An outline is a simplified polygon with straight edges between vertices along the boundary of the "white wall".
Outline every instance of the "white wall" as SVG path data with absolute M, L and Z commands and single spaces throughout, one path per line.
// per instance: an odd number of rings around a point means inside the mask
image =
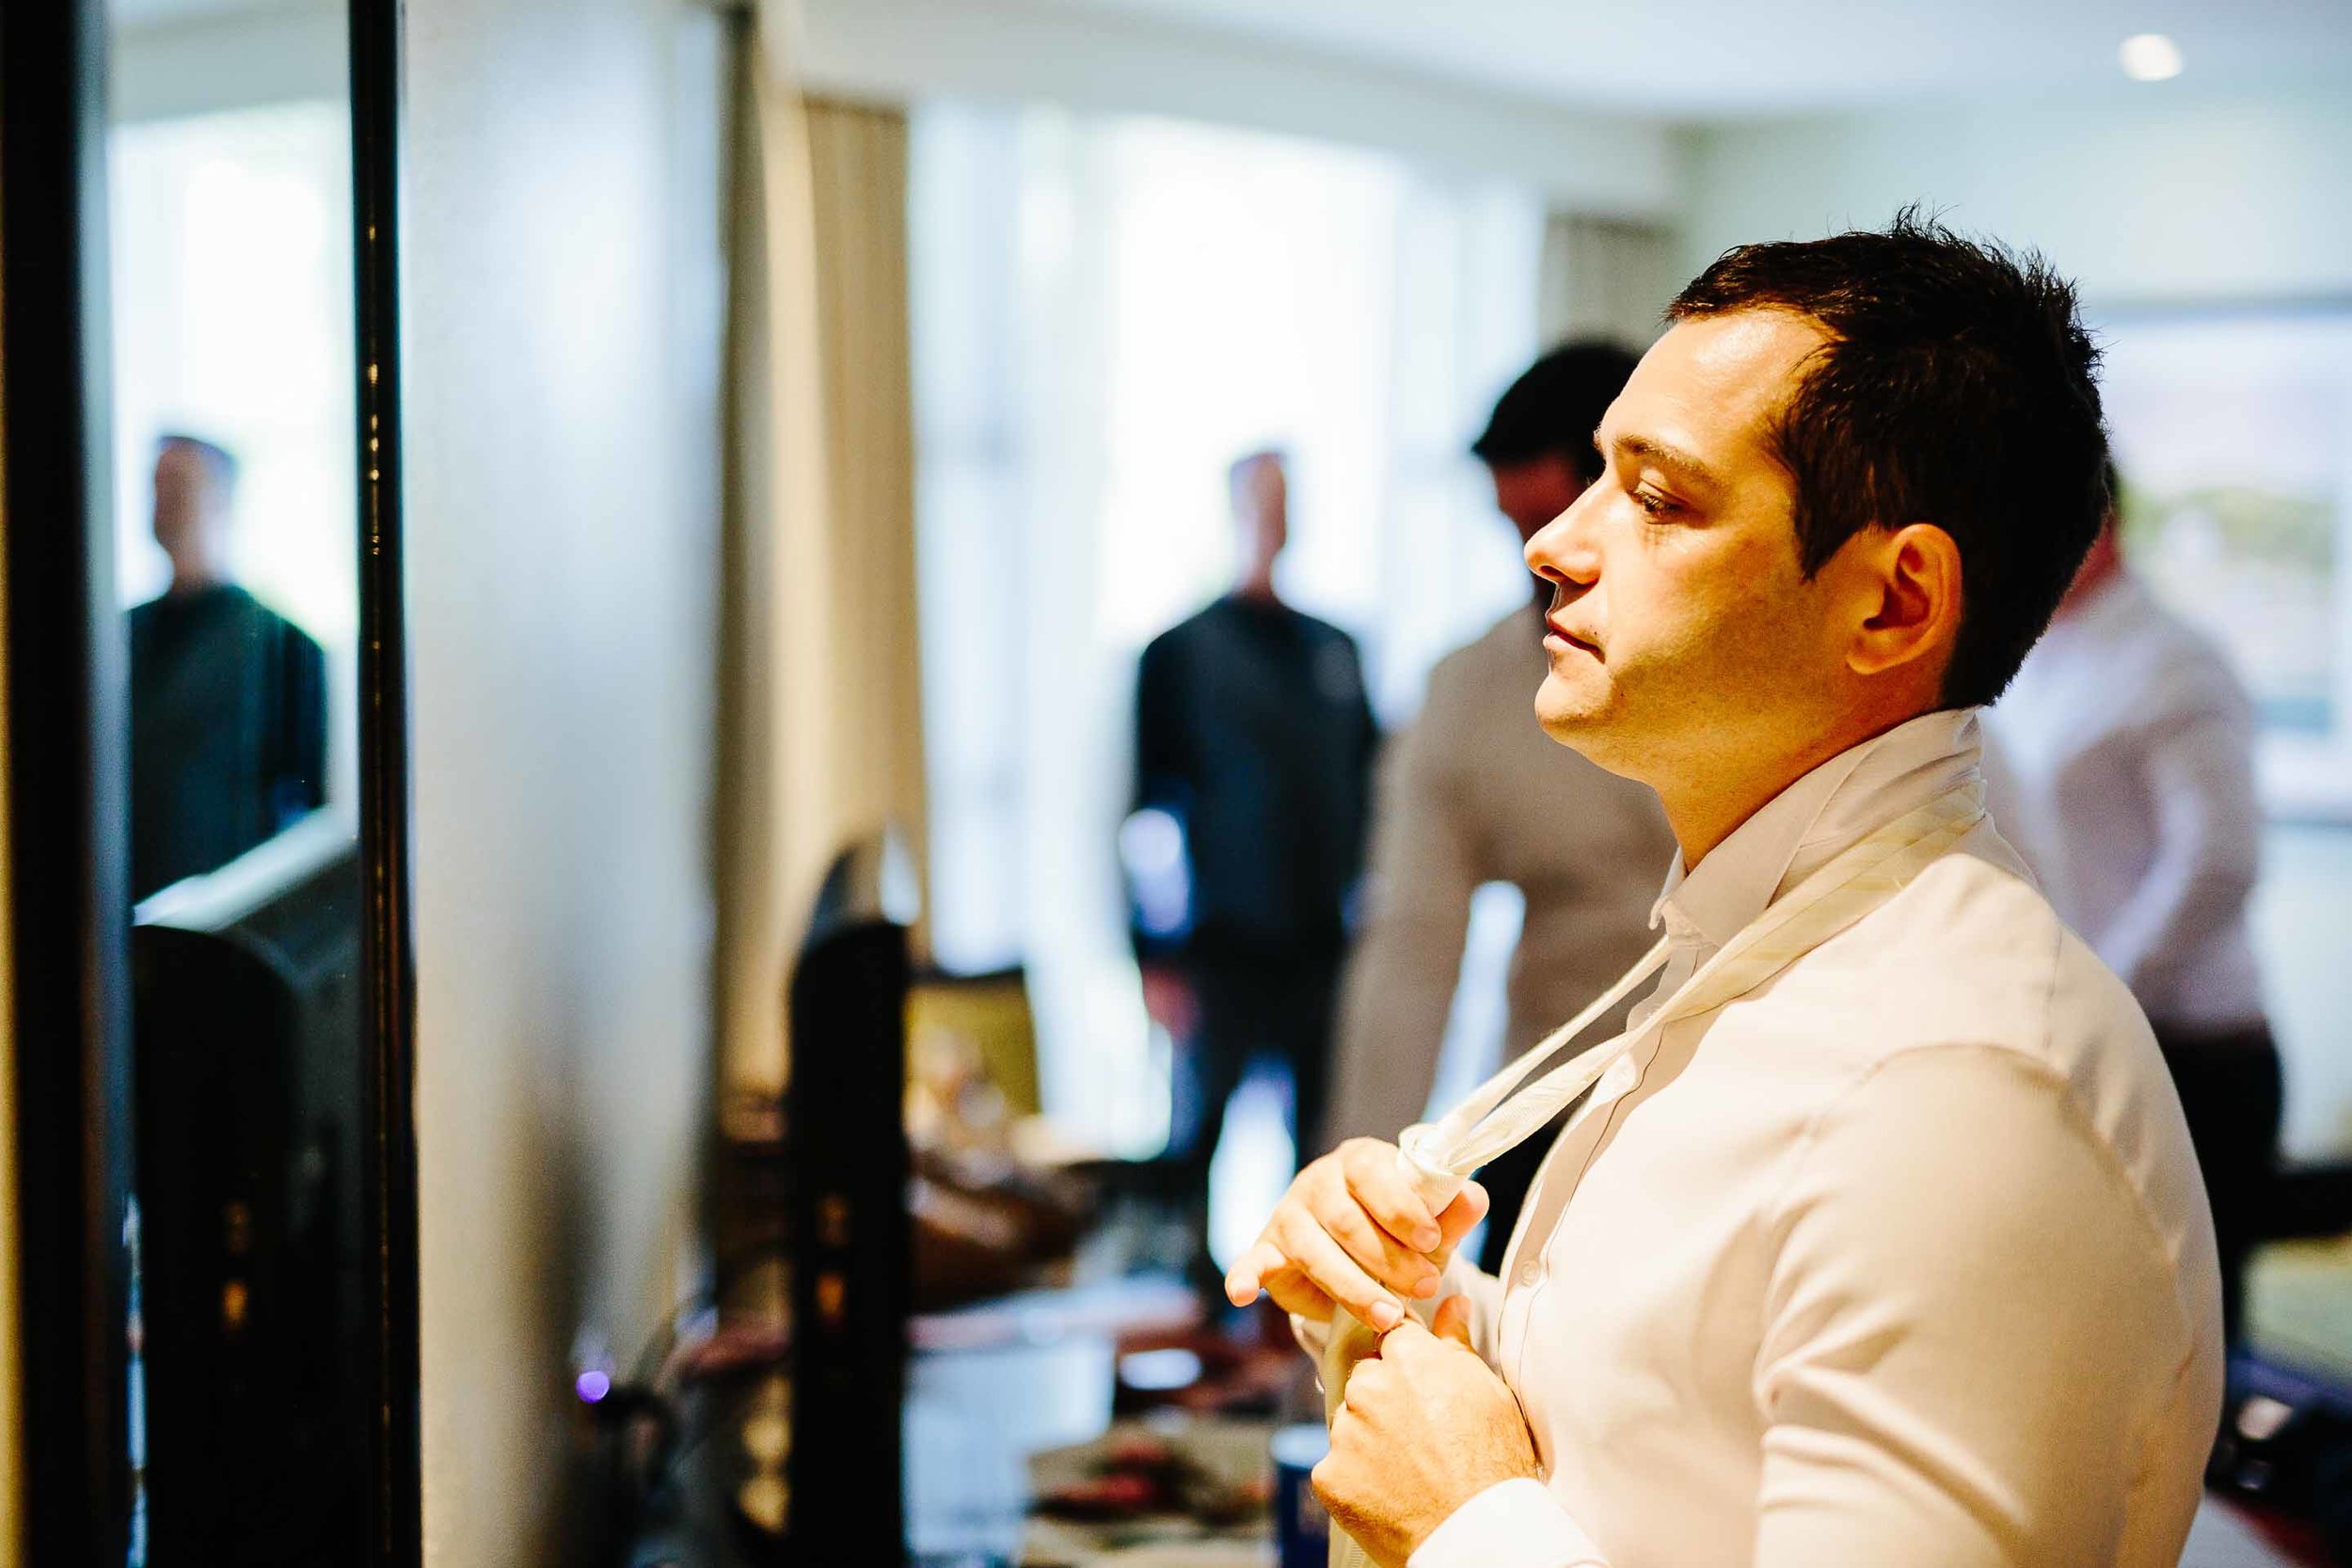
M 574 1337 L 584 1332 L 630 1360 L 667 1314 L 693 1254 L 693 1181 L 710 1055 L 707 818 L 711 725 L 721 284 L 717 216 L 722 23 L 692 0 L 407 0 L 406 531 L 414 691 L 426 1540 L 434 1568 L 552 1561 Z
M 2352 99 L 2203 100 L 2155 87 L 2142 103 L 2068 108 L 2012 103 L 1721 124 L 1685 134 L 1683 274 L 1689 276 L 1731 244 L 1883 224 L 1900 204 L 1917 198 L 1947 209 L 1955 225 L 2042 248 L 2096 306 L 2352 294 Z
M 1585 113 L 1319 54 L 1097 8 L 1021 0 L 805 0 L 801 68 L 812 87 L 910 102 L 935 94 L 1048 102 L 1080 109 L 1173 116 L 1365 146 L 1404 154 L 1440 169 L 1521 181 L 1560 205 L 1629 217 L 1669 212 L 1675 196 L 1672 141 L 1661 121 L 1632 116 Z

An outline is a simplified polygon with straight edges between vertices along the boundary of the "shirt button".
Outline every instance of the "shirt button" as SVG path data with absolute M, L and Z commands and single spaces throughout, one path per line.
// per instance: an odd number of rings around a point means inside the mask
M 1530 1261 L 1523 1264 L 1518 1271 L 1518 1279 L 1523 1286 L 1532 1287 L 1537 1284 L 1541 1278 L 1543 1271 L 1540 1263 L 1536 1261 Z

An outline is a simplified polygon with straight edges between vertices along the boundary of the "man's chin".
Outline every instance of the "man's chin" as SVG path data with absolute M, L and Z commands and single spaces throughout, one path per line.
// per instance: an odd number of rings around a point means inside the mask
M 1581 689 L 1552 674 L 1540 687 L 1534 702 L 1534 717 L 1548 736 L 1606 771 L 1629 778 L 1641 779 L 1640 761 L 1646 749 L 1639 742 L 1618 689 L 1604 685 L 1599 689 Z
M 1607 728 L 1605 718 L 1608 706 L 1601 694 L 1576 690 L 1552 674 L 1539 688 L 1534 702 L 1534 716 L 1541 728 L 1553 740 L 1581 751 Z

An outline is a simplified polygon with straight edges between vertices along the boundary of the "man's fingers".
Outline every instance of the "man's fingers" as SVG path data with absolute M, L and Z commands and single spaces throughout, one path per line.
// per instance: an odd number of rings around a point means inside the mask
M 1268 1276 L 1265 1282 L 1266 1292 L 1275 1303 L 1284 1310 L 1314 1323 L 1328 1323 L 1334 1315 L 1337 1305 L 1298 1270 L 1286 1268 Z
M 1361 1138 L 1343 1146 L 1340 1153 L 1348 1189 L 1358 1204 L 1391 1236 L 1411 1250 L 1424 1255 L 1436 1252 L 1443 1243 L 1443 1233 L 1435 1217 L 1415 1190 L 1396 1146 Z
M 1343 1196 L 1332 1207 L 1332 1212 L 1317 1215 L 1324 1227 L 1359 1264 L 1383 1285 L 1401 1292 L 1422 1298 L 1437 1292 L 1439 1268 L 1421 1253 L 1403 1244 L 1370 1218 L 1351 1197 Z
M 1226 1275 L 1225 1290 L 1229 1301 L 1236 1307 L 1248 1307 L 1256 1300 L 1268 1276 L 1284 1266 L 1286 1260 L 1280 1249 L 1263 1237 L 1237 1259 Z
M 1449 1339 L 1467 1349 L 1473 1349 L 1470 1332 L 1471 1317 L 1471 1303 L 1467 1295 L 1456 1295 L 1448 1298 L 1438 1307 L 1432 1324 L 1433 1333 L 1441 1339 Z
M 1298 1208 L 1288 1207 L 1279 1212 L 1267 1237 L 1310 1282 L 1375 1330 L 1387 1330 L 1406 1316 L 1400 1304 L 1372 1279 L 1313 1217 Z
M 1490 1196 L 1478 1182 L 1469 1181 L 1438 1217 L 1445 1249 L 1450 1250 L 1486 1216 L 1490 1207 Z

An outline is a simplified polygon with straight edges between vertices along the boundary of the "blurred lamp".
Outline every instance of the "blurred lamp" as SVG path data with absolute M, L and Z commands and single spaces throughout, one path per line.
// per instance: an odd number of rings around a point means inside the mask
M 2180 74 L 2184 66 L 2184 56 L 2178 44 L 2169 37 L 2159 34 L 2141 34 L 2127 38 L 2119 48 L 2120 62 L 2126 74 L 2137 81 L 2149 82 L 2168 80 Z

